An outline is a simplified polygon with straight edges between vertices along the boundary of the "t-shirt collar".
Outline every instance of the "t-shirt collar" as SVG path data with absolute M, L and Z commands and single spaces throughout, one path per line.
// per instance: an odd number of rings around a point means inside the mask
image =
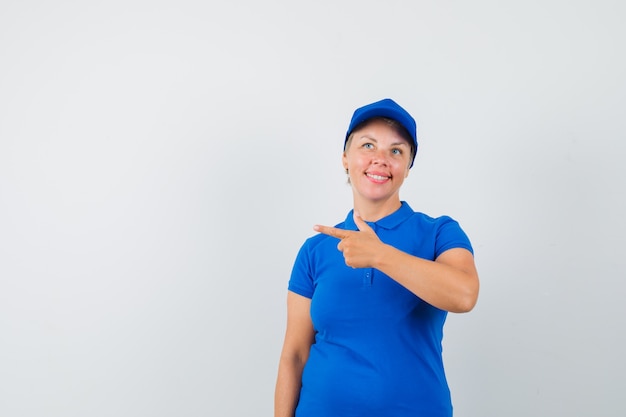
M 379 227 L 387 229 L 392 229 L 394 228 L 406 220 L 414 213 L 411 207 L 406 202 L 402 201 L 399 209 L 385 217 L 375 222 L 366 222 L 371 225 L 375 224 Z M 346 218 L 345 223 L 345 228 L 348 230 L 357 230 L 357 227 L 354 221 L 353 216 L 353 210 L 350 210 Z

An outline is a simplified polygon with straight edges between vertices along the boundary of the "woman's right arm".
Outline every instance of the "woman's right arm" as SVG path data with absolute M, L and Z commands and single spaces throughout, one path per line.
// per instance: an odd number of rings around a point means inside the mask
M 303 369 L 308 357 L 310 348 L 314 341 L 315 333 L 310 315 L 311 300 L 288 290 L 287 303 L 287 322 L 285 338 L 279 363 L 278 374 L 275 392 L 274 417 L 293 417 L 298 401 L 301 385 L 301 378 Z

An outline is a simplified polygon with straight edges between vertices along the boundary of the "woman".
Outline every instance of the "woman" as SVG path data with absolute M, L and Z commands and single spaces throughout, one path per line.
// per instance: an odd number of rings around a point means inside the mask
M 398 417 L 409 416 L 448 417 L 452 415 L 452 407 L 442 362 L 442 331 L 447 312 L 469 312 L 477 301 L 479 284 L 471 243 L 456 221 L 446 216 L 434 218 L 412 210 L 407 203 L 400 200 L 399 191 L 413 164 L 418 145 L 416 124 L 412 116 L 391 99 L 385 99 L 355 110 L 347 132 L 342 160 L 352 188 L 354 208 L 343 222 L 334 227 L 318 225 L 313 228 L 320 233 L 305 242 L 297 257 L 288 286 L 286 335 L 280 360 L 275 395 L 275 417 L 336 417 L 353 416 Z

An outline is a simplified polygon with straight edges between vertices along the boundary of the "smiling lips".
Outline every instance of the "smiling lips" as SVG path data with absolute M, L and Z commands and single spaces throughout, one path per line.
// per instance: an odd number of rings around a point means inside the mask
M 366 176 L 371 180 L 374 182 L 378 183 L 382 183 L 385 182 L 391 178 L 388 176 L 378 174 L 370 173 L 366 173 Z

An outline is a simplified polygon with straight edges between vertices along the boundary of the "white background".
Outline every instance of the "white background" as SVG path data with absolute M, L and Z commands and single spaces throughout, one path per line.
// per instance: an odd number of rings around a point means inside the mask
M 626 7 L 622 1 L 316 1 L 28 1 L 4 0 L 0 5 L 0 416 L 271 416 L 273 389 L 284 329 L 286 286 L 294 256 L 315 223 L 336 224 L 351 207 L 351 194 L 340 165 L 342 141 L 354 108 L 390 96 L 410 111 L 419 122 L 420 153 L 400 196 L 419 212 L 456 217 L 473 241 L 482 284 L 478 306 L 470 314 L 449 316 L 443 346 L 456 417 L 625 416 L 626 360 L 624 292 L 626 112 Z

